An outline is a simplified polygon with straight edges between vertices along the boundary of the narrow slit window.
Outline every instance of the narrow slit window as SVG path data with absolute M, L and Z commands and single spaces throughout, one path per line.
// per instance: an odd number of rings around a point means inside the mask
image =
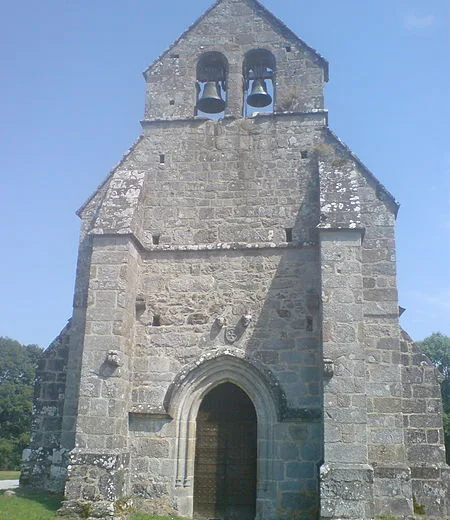
M 153 245 L 159 245 L 160 243 L 160 235 L 158 234 L 156 235 L 152 235 L 152 241 Z
M 159 315 L 154 315 L 153 318 L 152 322 L 152 326 L 157 327 L 161 326 L 161 320 Z
M 145 301 L 142 297 L 138 297 L 136 300 L 135 306 L 136 316 L 138 320 L 144 313 L 146 309 L 146 305 Z
M 312 332 L 313 330 L 313 318 L 311 317 L 307 317 L 306 320 L 306 331 L 308 332 Z
M 285 228 L 286 242 L 288 242 L 288 243 L 293 241 L 293 228 Z
M 301 152 L 301 158 L 303 159 L 307 159 L 308 157 L 308 151 L 304 150 L 302 151 Z
M 159 156 L 159 160 L 160 164 L 165 164 L 165 156 L 164 154 L 160 154 Z

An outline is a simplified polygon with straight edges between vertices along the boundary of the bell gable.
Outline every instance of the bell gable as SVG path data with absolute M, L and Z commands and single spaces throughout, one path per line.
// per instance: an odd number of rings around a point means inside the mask
M 255 0 L 220 0 L 192 25 L 173 45 L 144 72 L 147 85 L 145 120 L 166 119 L 185 119 L 199 115 L 198 102 L 204 94 L 204 82 L 220 82 L 218 93 L 209 85 L 209 94 L 217 95 L 217 102 L 224 101 L 222 116 L 242 117 L 248 115 L 247 98 L 253 92 L 253 80 L 266 81 L 265 90 L 272 98 L 269 110 L 276 112 L 307 112 L 323 109 L 323 83 L 328 80 L 328 65 L 326 60 L 299 38 L 280 21 Z M 200 66 L 208 54 L 215 54 L 217 59 L 206 63 L 206 69 L 210 69 L 216 64 L 220 70 L 210 78 L 204 76 L 204 69 Z M 249 67 L 248 58 L 253 54 L 254 60 Z M 264 53 L 272 57 L 261 58 Z

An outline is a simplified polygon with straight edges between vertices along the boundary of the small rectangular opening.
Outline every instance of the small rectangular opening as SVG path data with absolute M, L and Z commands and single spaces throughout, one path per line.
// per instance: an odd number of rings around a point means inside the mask
M 305 151 L 301 151 L 301 158 L 304 159 L 308 158 L 308 151 L 304 150 Z
M 159 160 L 160 164 L 165 164 L 165 156 L 164 154 L 160 154 L 159 156 Z
M 286 46 L 286 52 L 291 52 L 292 49 L 291 46 Z
M 152 322 L 152 326 L 157 327 L 161 326 L 161 322 L 160 317 L 159 315 L 154 315 L 153 318 Z
M 288 242 L 288 243 L 293 241 L 293 228 L 285 228 L 286 242 Z
M 171 99 L 169 102 L 169 103 L 171 106 L 175 105 L 175 100 Z
M 180 57 L 179 54 L 178 54 L 174 53 L 176 54 L 171 54 L 170 57 L 176 59 L 178 59 Z
M 306 331 L 308 332 L 312 332 L 313 330 L 313 318 L 311 317 L 307 317 L 306 320 Z
M 160 235 L 158 234 L 156 235 L 152 235 L 152 241 L 153 245 L 159 245 L 160 243 Z
M 135 304 L 136 318 L 139 319 L 144 313 L 146 309 L 146 304 L 144 299 L 142 298 L 144 297 L 138 297 Z

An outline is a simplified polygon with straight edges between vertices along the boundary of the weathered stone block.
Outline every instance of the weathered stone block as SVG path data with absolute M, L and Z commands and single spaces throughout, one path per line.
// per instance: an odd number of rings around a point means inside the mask
M 415 445 L 410 447 L 409 447 L 407 451 L 408 455 L 408 460 L 413 464 L 441 464 L 445 458 L 445 449 L 443 446 L 423 445 Z

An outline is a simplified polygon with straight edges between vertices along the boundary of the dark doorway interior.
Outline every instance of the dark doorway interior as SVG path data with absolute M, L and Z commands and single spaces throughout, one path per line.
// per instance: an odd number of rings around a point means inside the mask
M 255 409 L 247 394 L 234 384 L 224 383 L 210 391 L 203 400 L 197 418 L 197 430 L 194 487 L 194 516 L 199 518 L 233 520 L 253 520 L 256 512 L 256 470 L 257 448 L 257 421 Z

